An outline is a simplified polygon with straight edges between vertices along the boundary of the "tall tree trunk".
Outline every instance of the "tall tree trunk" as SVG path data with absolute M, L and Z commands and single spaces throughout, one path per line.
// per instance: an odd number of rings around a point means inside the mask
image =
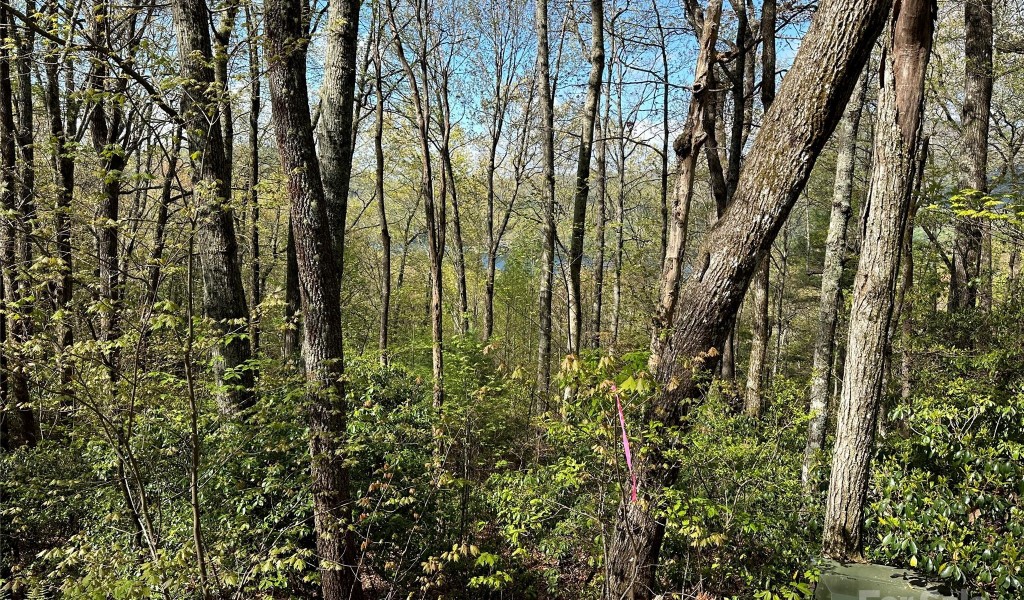
M 674 145 L 677 161 L 677 177 L 674 188 L 672 214 L 660 283 L 659 301 L 655 309 L 650 347 L 649 370 L 654 373 L 663 359 L 676 310 L 687 239 L 690 206 L 693 193 L 693 181 L 700 150 L 707 137 L 704 129 L 705 113 L 711 91 L 707 84 L 709 73 L 716 58 L 715 52 L 722 9 L 722 0 L 710 0 L 705 11 L 704 26 L 699 41 L 699 50 L 687 119 L 682 133 L 676 138 Z
M 450 66 L 446 65 L 440 68 L 436 90 L 440 112 L 442 135 L 440 151 L 443 173 L 444 189 L 441 195 L 442 205 L 446 200 L 445 189 L 451 197 L 453 234 L 455 243 L 455 251 L 454 264 L 455 268 L 459 310 L 456 325 L 461 336 L 469 332 L 468 311 L 468 289 L 466 275 L 465 255 L 461 224 L 461 214 L 451 147 L 452 121 L 450 105 Z
M 856 162 L 857 138 L 868 86 L 868 74 L 865 68 L 846 111 L 838 140 L 839 151 L 837 159 L 831 211 L 822 274 L 817 333 L 815 338 L 809 399 L 811 415 L 802 468 L 802 481 L 806 487 L 810 482 L 824 442 L 831 385 L 832 367 L 834 361 L 836 329 L 842 304 L 842 291 L 840 286 L 847 254 L 847 237 Z
M 608 210 L 607 161 L 608 139 L 610 132 L 611 81 L 616 49 L 616 40 L 612 37 L 610 51 L 611 59 L 606 61 L 606 77 L 604 83 L 604 113 L 600 122 L 598 146 L 596 155 L 597 167 L 596 179 L 597 213 L 595 231 L 597 250 L 597 257 L 595 261 L 594 290 L 590 346 L 594 349 L 600 348 L 602 340 L 605 278 L 607 214 Z
M 65 94 L 65 109 L 61 105 L 61 48 L 51 41 L 46 39 L 45 71 L 46 75 L 45 100 L 50 134 L 52 141 L 51 163 L 57 188 L 54 215 L 55 246 L 60 275 L 50 286 L 50 293 L 55 311 L 64 315 L 65 321 L 57 324 L 59 329 L 58 358 L 62 363 L 61 372 L 61 392 L 64 397 L 62 402 L 67 404 L 70 400 L 73 371 L 71 365 L 66 363 L 62 353 L 74 343 L 74 329 L 70 321 L 70 305 L 73 293 L 74 275 L 71 239 L 71 211 L 75 182 L 75 161 L 72 153 L 74 140 L 77 136 L 77 124 L 79 103 L 74 94 Z M 44 8 L 47 18 L 56 20 L 58 8 L 55 0 L 47 0 Z M 65 81 L 73 81 L 73 76 L 68 68 Z
M 0 192 L 0 203 L 5 213 L 0 219 L 0 265 L 2 272 L 4 298 L 2 318 L 4 322 L 2 357 L 6 391 L 3 399 L 4 447 L 8 449 L 26 445 L 34 446 L 39 438 L 38 425 L 30 403 L 28 382 L 20 352 L 24 340 L 20 304 L 22 293 L 18 266 L 19 234 L 24 228 L 23 218 L 19 211 L 17 188 L 16 140 L 18 132 L 15 125 L 11 65 L 15 60 L 6 44 L 0 50 L 0 167 L 3 186 Z M 0 40 L 13 38 L 12 16 L 8 10 L 0 8 Z
M 861 254 L 854 286 L 846 360 L 824 527 L 823 550 L 828 557 L 839 559 L 860 559 L 862 550 L 862 522 L 870 471 L 869 467 L 884 379 L 881 359 L 885 351 L 893 309 L 903 238 L 909 213 L 918 137 L 921 125 L 925 75 L 931 49 L 937 7 L 934 0 L 904 0 L 894 6 L 881 70 L 872 173 Z
M 389 363 L 388 350 L 389 324 L 391 297 L 391 238 L 389 230 L 385 200 L 383 135 L 384 127 L 384 103 L 385 99 L 382 74 L 383 58 L 381 46 L 383 35 L 383 17 L 379 13 L 379 8 L 375 7 L 374 17 L 378 25 L 374 39 L 374 75 L 376 98 L 374 141 L 375 163 L 375 193 L 377 201 L 382 258 L 381 269 L 381 314 L 379 327 L 378 346 L 381 364 L 385 365 Z
M 100 314 L 100 341 L 106 345 L 103 353 L 111 384 L 116 385 L 119 375 L 119 354 L 115 342 L 119 336 L 120 322 L 120 302 L 122 294 L 119 259 L 120 200 L 122 183 L 121 178 L 127 159 L 122 145 L 123 111 L 118 103 L 108 103 L 106 98 L 111 89 L 108 72 L 102 54 L 97 52 L 97 60 L 90 77 L 91 88 L 96 92 L 97 100 L 90 113 L 90 131 L 93 147 L 98 156 L 103 175 L 101 187 L 102 193 L 98 214 L 97 233 L 97 257 L 101 300 L 104 304 Z M 99 44 L 109 44 L 109 7 L 106 0 L 99 0 L 94 6 L 93 35 Z M 118 91 L 115 82 L 112 91 Z
M 671 85 L 670 77 L 671 73 L 668 55 L 668 41 L 656 0 L 653 0 L 652 7 L 656 21 L 656 25 L 659 35 L 659 43 L 658 47 L 662 70 L 661 92 L 662 134 L 660 181 L 661 237 L 661 259 L 664 263 L 668 245 L 669 213 L 668 198 L 669 160 L 670 116 L 669 110 Z M 609 71 L 609 80 L 611 75 Z
M 555 243 L 555 200 L 554 129 L 554 111 L 551 82 L 548 10 L 548 0 L 535 0 L 535 24 L 538 41 L 537 50 L 537 73 L 542 117 L 541 136 L 543 152 L 543 175 L 544 181 L 542 190 L 543 206 L 541 269 L 539 292 L 539 319 L 537 392 L 543 398 L 542 405 L 546 405 L 550 389 L 552 313 L 552 297 Z
M 260 175 L 259 120 L 262 103 L 260 84 L 260 62 L 257 35 L 257 27 L 252 18 L 252 7 L 245 5 L 245 23 L 248 36 L 247 42 L 249 63 L 250 107 L 248 126 L 249 164 L 248 201 L 250 213 L 250 280 L 253 314 L 250 327 L 253 355 L 259 355 L 261 332 L 261 316 L 259 308 L 262 301 L 262 273 L 260 249 L 260 230 L 259 226 L 260 214 L 258 187 L 260 183 Z
M 758 418 L 763 410 L 763 389 L 771 330 L 769 315 L 769 293 L 771 266 L 771 252 L 769 252 L 760 265 L 753 281 L 753 315 L 751 347 L 748 363 L 744 405 L 744 411 L 749 417 Z M 764 113 L 767 114 L 775 98 L 776 90 L 775 82 L 776 60 L 775 35 L 775 2 L 769 1 L 762 6 L 762 19 L 760 31 L 762 38 L 762 65 L 761 98 Z M 734 192 L 741 159 L 746 104 L 742 100 L 745 86 L 733 84 L 733 120 L 727 188 L 730 192 Z M 737 38 L 738 52 L 735 78 L 739 78 L 739 72 L 744 63 L 745 46 L 752 42 L 742 34 L 747 30 L 746 10 L 741 8 L 743 0 L 737 0 L 738 33 Z
M 659 390 L 645 408 L 644 423 L 659 422 L 671 427 L 683 425 L 691 407 L 700 399 L 707 376 L 716 365 L 717 350 L 728 336 L 738 308 L 759 262 L 763 259 L 806 182 L 817 157 L 836 126 L 858 76 L 883 25 L 892 3 L 888 0 L 823 0 L 756 140 L 748 153 L 730 209 L 709 230 L 694 261 L 695 271 L 682 287 L 677 304 L 688 308 L 677 313 L 666 353 L 655 375 Z M 643 500 L 635 503 L 624 497 L 617 510 L 607 558 L 609 577 L 602 595 L 607 600 L 651 598 L 656 588 L 655 573 L 666 523 L 656 518 L 664 486 L 672 485 L 678 477 L 678 467 L 667 456 L 681 441 L 651 445 L 634 454 L 634 469 Z
M 318 140 L 323 181 L 330 221 L 337 271 L 343 274 L 344 242 L 352 165 L 354 106 L 358 51 L 358 35 L 360 0 L 334 0 L 329 2 L 326 33 L 326 52 L 322 84 L 320 90 L 320 117 L 316 132 Z
M 965 45 L 965 90 L 961 116 L 965 146 L 964 150 L 965 162 L 962 186 L 983 194 L 987 193 L 988 148 L 993 77 L 993 0 L 965 0 L 964 5 Z M 974 218 L 964 217 L 957 220 L 953 253 L 954 274 L 949 305 L 950 311 L 975 309 L 980 301 L 991 308 L 991 286 L 982 282 L 985 277 L 983 263 L 985 228 Z
M 265 4 L 265 22 L 266 50 L 274 126 L 283 171 L 288 174 L 288 186 L 303 311 L 307 417 L 309 424 L 311 473 L 317 552 L 320 561 L 321 587 L 324 600 L 349 600 L 363 598 L 358 569 L 358 559 L 354 534 L 348 527 L 352 517 L 349 490 L 349 475 L 344 456 L 347 413 L 342 377 L 344 365 L 340 295 L 340 276 L 335 267 L 334 247 L 319 163 L 315 151 L 307 88 L 304 4 L 297 0 L 268 0 Z
M 204 311 L 225 340 L 216 347 L 215 374 L 222 389 L 219 399 L 222 411 L 230 414 L 249 407 L 254 401 L 254 373 L 249 362 L 252 356 L 248 335 L 249 329 L 249 315 L 238 252 L 238 246 L 230 200 L 231 165 L 227 160 L 220 116 L 220 102 L 214 70 L 208 10 L 204 0 L 173 0 L 172 11 L 182 62 L 182 73 L 186 79 L 182 108 L 190 150 L 197 164 L 194 195 L 200 211 L 199 250 L 204 286 Z
M 430 291 L 428 311 L 430 316 L 432 339 L 433 405 L 440 412 L 444 399 L 443 360 L 443 264 L 445 225 L 445 194 L 442 190 L 440 207 L 435 204 L 430 134 L 431 110 L 429 101 L 428 60 L 427 23 L 423 13 L 429 13 L 424 3 L 416 3 L 417 21 L 421 28 L 416 60 L 421 72 L 418 77 L 406 55 L 401 38 L 401 30 L 397 23 L 393 3 L 388 1 L 389 18 L 394 34 L 395 49 L 406 75 L 416 113 L 416 122 L 419 136 L 421 165 L 421 196 L 423 200 L 427 234 L 427 243 L 430 268 Z M 422 79 L 423 91 L 419 88 Z
M 590 69 L 585 100 L 580 145 L 578 154 L 575 192 L 573 202 L 573 216 L 569 263 L 570 287 L 569 350 L 570 354 L 577 354 L 582 350 L 583 304 L 581 273 L 584 250 L 587 204 L 589 199 L 591 162 L 594 134 L 600 103 L 602 78 L 604 70 L 605 51 L 604 46 L 604 0 L 591 0 L 591 34 Z

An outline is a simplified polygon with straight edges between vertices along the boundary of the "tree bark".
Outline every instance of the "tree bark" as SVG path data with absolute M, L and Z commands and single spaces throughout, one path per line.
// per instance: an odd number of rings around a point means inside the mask
M 172 11 L 182 62 L 182 72 L 185 79 L 182 110 L 190 149 L 198 168 L 193 194 L 200 209 L 199 249 L 204 285 L 204 312 L 226 340 L 217 347 L 214 372 L 223 391 L 218 395 L 222 411 L 229 414 L 249 408 L 254 400 L 254 373 L 249 362 L 252 356 L 248 335 L 249 329 L 249 314 L 238 255 L 238 246 L 230 200 L 231 165 L 227 160 L 213 60 L 208 9 L 204 0 L 173 0 Z
M 612 69 L 615 61 L 616 43 L 613 36 L 610 47 L 611 59 L 606 61 L 606 77 L 604 83 L 604 113 L 599 126 L 599 137 L 596 154 L 597 169 L 596 176 L 597 186 L 596 191 L 597 211 L 595 233 L 597 252 L 594 275 L 594 298 L 592 316 L 590 346 L 593 350 L 600 348 L 602 342 L 605 277 L 606 245 L 608 215 L 607 162 L 608 138 L 610 134 L 610 114 Z M 614 18 L 611 28 L 614 30 Z
M 262 301 L 262 275 L 259 220 L 260 212 L 258 187 L 260 183 L 260 173 L 259 120 L 262 104 L 260 80 L 260 62 L 257 35 L 257 27 L 252 18 L 252 7 L 245 5 L 245 23 L 248 36 L 247 40 L 249 64 L 250 107 L 248 124 L 249 166 L 248 199 L 250 214 L 250 283 L 253 312 L 250 328 L 253 354 L 258 356 L 260 349 L 261 327 L 261 315 L 259 307 Z
M 708 232 L 694 262 L 696 270 L 681 289 L 678 305 L 687 307 L 677 313 L 665 357 L 654 375 L 660 389 L 645 407 L 644 423 L 659 422 L 671 427 L 683 425 L 689 410 L 699 400 L 709 373 L 715 368 L 717 350 L 728 336 L 736 313 L 757 266 L 768 250 L 808 178 L 819 153 L 836 126 L 858 76 L 883 25 L 892 3 L 888 0 L 823 0 L 786 78 L 743 167 L 732 205 Z M 657 518 L 663 487 L 675 483 L 679 469 L 666 457 L 681 441 L 653 444 L 635 453 L 634 469 L 643 499 L 635 503 L 624 497 L 618 509 L 607 559 L 609 576 L 602 595 L 608 600 L 651 598 L 655 588 L 654 573 L 666 524 Z
M 690 206 L 693 193 L 693 180 L 700 149 L 707 137 L 704 128 L 704 116 L 711 91 L 707 85 L 708 75 L 715 60 L 715 52 L 722 9 L 722 0 L 710 0 L 705 11 L 704 25 L 699 41 L 699 49 L 688 115 L 683 131 L 673 144 L 677 162 L 677 177 L 674 188 L 672 213 L 664 261 L 662 266 L 659 301 L 655 311 L 650 348 L 649 369 L 655 373 L 662 360 L 675 315 L 687 239 Z
M 439 208 L 435 203 L 430 134 L 431 110 L 429 100 L 427 69 L 428 53 L 426 31 L 421 29 L 416 59 L 421 74 L 418 78 L 407 57 L 402 42 L 393 4 L 388 1 L 389 18 L 395 37 L 395 48 L 406 75 L 416 113 L 416 121 L 420 144 L 421 172 L 421 196 L 423 200 L 427 234 L 427 243 L 430 268 L 430 291 L 428 311 L 430 315 L 432 342 L 433 404 L 439 412 L 444 402 L 443 354 L 443 264 L 445 225 L 445 194 L 441 193 L 441 202 Z M 423 29 L 426 25 L 425 14 L 427 6 L 417 3 L 417 21 Z M 424 89 L 421 94 L 420 79 Z
M 570 287 L 569 350 L 570 354 L 577 354 L 582 350 L 583 306 L 581 272 L 584 250 L 587 204 L 589 200 L 591 163 L 595 126 L 599 111 L 605 55 L 604 42 L 604 11 L 603 0 L 591 0 L 591 33 L 590 70 L 587 85 L 580 144 L 577 163 L 576 185 L 573 203 L 573 216 L 569 263 Z
M 762 261 L 754 277 L 752 295 L 753 304 L 752 308 L 753 316 L 751 348 L 748 363 L 744 402 L 744 412 L 748 417 L 759 418 L 763 408 L 763 393 L 762 389 L 765 378 L 771 329 L 769 314 L 769 295 L 771 256 L 770 251 Z
M 75 182 L 75 165 L 72 140 L 76 139 L 78 114 L 80 104 L 73 93 L 65 94 L 65 109 L 61 105 L 61 79 L 60 48 L 53 41 L 45 40 L 45 71 L 46 75 L 45 100 L 50 134 L 52 141 L 51 163 L 57 188 L 54 215 L 55 246 L 60 275 L 51 285 L 49 290 L 55 310 L 64 315 L 65 322 L 58 323 L 59 333 L 58 352 L 59 360 L 64 361 L 63 352 L 74 343 L 74 329 L 71 323 L 69 310 L 73 292 L 74 274 L 71 240 L 71 211 Z M 73 371 L 70 365 L 66 364 L 61 367 L 61 390 L 64 404 L 70 400 Z M 45 4 L 46 18 L 57 19 L 58 8 L 56 0 L 48 0 Z M 73 84 L 73 76 L 69 68 L 65 81 Z
M 381 267 L 381 313 L 378 340 L 381 365 L 387 365 L 389 361 L 388 352 L 389 324 L 391 297 L 391 242 L 385 201 L 383 136 L 384 126 L 384 103 L 385 99 L 382 74 L 383 58 L 381 46 L 383 35 L 383 18 L 379 13 L 380 8 L 374 7 L 374 17 L 378 25 L 374 40 L 374 77 L 376 97 L 374 141 L 375 165 L 375 193 L 377 201 L 382 258 Z
M 537 50 L 537 76 L 542 114 L 541 137 L 543 152 L 543 185 L 542 189 L 543 205 L 541 268 L 539 291 L 539 316 L 537 393 L 541 395 L 542 405 L 546 405 L 550 389 L 551 369 L 552 296 L 555 243 L 555 214 L 554 111 L 551 82 L 548 11 L 548 0 L 535 0 L 535 24 L 538 41 Z
M 759 418 L 763 409 L 763 385 L 766 378 L 767 356 L 771 333 L 771 324 L 769 316 L 769 302 L 771 263 L 770 251 L 760 265 L 753 281 L 753 315 L 751 349 L 748 363 L 744 405 L 744 413 L 753 418 Z M 761 97 L 764 113 L 767 114 L 775 98 L 776 90 L 775 82 L 776 60 L 775 35 L 775 2 L 770 1 L 763 4 L 760 32 L 762 39 L 762 68 Z M 727 190 L 734 191 L 740 165 L 743 140 L 743 125 L 746 105 L 742 102 L 744 85 L 733 85 L 733 105 L 734 115 L 727 186 Z M 740 35 L 747 29 L 746 12 L 737 6 L 739 32 L 737 38 L 738 54 L 736 68 L 737 72 L 742 68 L 747 40 Z
M 812 362 L 812 375 L 809 396 L 810 418 L 802 468 L 802 482 L 806 486 L 810 483 L 825 437 L 835 349 L 836 330 L 842 303 L 842 291 L 840 286 L 847 255 L 847 237 L 853 191 L 858 133 L 868 86 L 866 68 L 849 104 L 839 133 L 835 180 L 822 274 L 818 322 Z
M 964 150 L 965 162 L 961 186 L 983 194 L 987 193 L 988 146 L 991 101 L 993 86 L 993 0 L 965 0 L 964 5 L 965 45 L 965 91 L 961 114 L 961 121 L 965 146 Z M 950 312 L 976 309 L 979 299 L 979 287 L 983 274 L 984 229 L 979 221 L 971 217 L 961 217 L 956 221 L 953 254 L 954 271 L 949 304 Z M 992 304 L 990 287 L 983 303 Z
M 876 121 L 872 171 L 858 272 L 854 285 L 847 352 L 824 527 L 823 552 L 829 557 L 841 560 L 862 558 L 862 522 L 870 472 L 869 468 L 885 374 L 882 367 L 893 310 L 903 238 L 909 213 L 918 137 L 921 125 L 925 75 L 931 49 L 937 7 L 934 0 L 902 0 L 893 10 L 879 81 L 880 90 Z
M 0 350 L 3 362 L 0 376 L 4 377 L 3 415 L 0 419 L 3 423 L 2 442 L 5 450 L 24 446 L 34 446 L 39 440 L 38 424 L 30 403 L 28 382 L 21 356 L 21 344 L 24 340 L 20 304 L 22 293 L 18 267 L 19 233 L 25 228 L 19 208 L 16 168 L 16 145 L 17 131 L 14 118 L 14 102 L 11 67 L 14 59 L 6 44 L 0 49 L 0 164 L 2 183 L 0 202 L 5 214 L 0 219 L 0 264 L 3 282 L 3 330 L 0 337 L 4 345 Z M 13 38 L 12 16 L 8 10 L 0 8 L 0 40 Z
M 326 52 L 322 84 L 320 90 L 320 118 L 317 128 L 321 167 L 331 228 L 337 271 L 343 273 L 344 245 L 353 151 L 353 113 L 358 52 L 358 35 L 360 0 L 331 0 L 328 6 L 326 37 Z
M 304 320 L 304 352 L 306 381 L 306 398 L 317 553 L 320 559 L 321 587 L 324 600 L 349 600 L 363 598 L 354 535 L 349 528 L 352 508 L 349 493 L 349 475 L 344 456 L 347 413 L 343 381 L 344 364 L 340 299 L 340 277 L 335 267 L 334 247 L 319 163 L 316 157 L 307 86 L 304 5 L 299 0 L 268 0 L 265 4 L 265 43 L 274 127 L 283 170 L 288 174 L 288 188 Z

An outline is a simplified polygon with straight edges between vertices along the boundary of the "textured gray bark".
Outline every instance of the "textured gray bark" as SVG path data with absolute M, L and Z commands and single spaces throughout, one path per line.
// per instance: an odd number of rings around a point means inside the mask
M 760 260 L 765 256 L 809 176 L 818 155 L 835 128 L 892 3 L 887 0 L 823 0 L 775 101 L 747 155 L 732 204 L 707 234 L 696 256 L 694 273 L 681 288 L 678 305 L 688 307 L 676 315 L 666 355 L 655 375 L 659 390 L 645 408 L 644 421 L 674 426 L 684 425 L 689 409 L 701 396 L 705 382 L 716 365 L 717 349 L 729 335 L 737 309 Z M 633 503 L 624 497 L 617 512 L 607 558 L 609 578 L 602 595 L 607 600 L 651 598 L 656 586 L 654 574 L 665 526 L 657 517 L 663 488 L 676 482 L 678 471 L 666 455 L 677 443 L 650 445 L 633 454 L 642 501 Z
M 769 317 L 769 302 L 771 263 L 770 251 L 755 274 L 752 293 L 753 314 L 751 348 L 748 361 L 744 405 L 744 411 L 749 417 L 758 418 L 763 410 L 763 385 L 765 381 L 768 350 L 771 332 L 771 323 Z M 775 45 L 775 4 L 771 1 L 762 6 L 762 21 L 760 31 L 762 38 L 762 82 L 761 97 L 764 113 L 768 113 L 775 97 L 776 50 Z M 745 86 L 734 84 L 734 115 L 727 186 L 730 193 L 735 189 L 735 179 L 738 175 L 743 141 L 743 127 L 746 116 L 745 103 L 741 102 Z M 744 66 L 744 45 L 750 42 L 738 33 L 737 44 L 740 49 L 736 67 L 737 71 Z M 737 9 L 740 34 L 746 30 L 747 22 L 746 11 Z
M 961 187 L 987 193 L 988 148 L 993 77 L 993 0 L 964 0 L 965 47 L 965 89 L 961 115 L 964 143 L 964 169 Z M 976 309 L 980 300 L 983 308 L 991 308 L 991 281 L 987 280 L 983 263 L 985 251 L 985 230 L 984 225 L 971 217 L 957 220 L 953 253 L 954 270 L 949 305 L 950 311 Z
M 569 353 L 578 354 L 582 348 L 583 310 L 583 300 L 581 282 L 581 272 L 584 250 L 587 204 L 589 200 L 591 165 L 594 134 L 600 103 L 602 78 L 604 70 L 605 51 L 604 46 L 604 11 L 603 0 L 591 0 L 591 33 L 590 70 L 588 79 L 576 173 L 576 185 L 573 203 L 573 215 L 569 262 L 570 289 L 569 332 Z
M 808 434 L 802 468 L 802 480 L 805 485 L 809 483 L 823 445 L 828 417 L 827 411 L 835 349 L 836 329 L 843 300 L 840 285 L 847 254 L 847 237 L 854 181 L 857 138 L 867 90 L 867 70 L 865 69 L 846 111 L 838 140 L 838 152 L 831 210 L 825 250 L 819 305 L 818 326 L 815 339 L 809 400 L 811 418 L 808 427 Z
M 542 140 L 544 181 L 542 191 L 543 201 L 542 250 L 540 264 L 538 357 L 537 390 L 545 404 L 550 389 L 552 309 L 552 293 L 554 266 L 555 236 L 555 219 L 554 214 L 555 200 L 554 127 L 554 110 L 551 83 L 548 12 L 548 0 L 535 0 L 535 24 L 538 41 L 537 54 L 537 75 L 542 117 L 541 136 Z
M 349 190 L 352 167 L 354 105 L 358 50 L 359 0 L 331 0 L 328 5 L 326 36 L 326 52 L 322 84 L 320 90 L 320 118 L 316 129 L 324 190 L 326 195 L 337 269 L 341 274 L 344 260 L 344 241 Z
M 204 313 L 213 321 L 218 332 L 227 338 L 218 348 L 215 360 L 215 374 L 223 388 L 219 398 L 223 411 L 230 413 L 252 405 L 254 374 L 250 365 L 249 314 L 243 282 L 230 198 L 231 165 L 227 160 L 216 89 L 208 9 L 204 0 L 173 0 L 172 11 L 182 62 L 182 72 L 185 79 L 182 108 L 190 150 L 195 159 L 194 196 L 200 211 L 198 245 L 204 285 Z
M 863 510 L 867 492 L 876 427 L 884 380 L 883 357 L 886 352 L 898 278 L 902 243 L 910 207 L 918 137 L 921 125 L 925 75 L 931 48 L 937 7 L 934 0 L 905 0 L 894 7 L 880 75 L 872 170 L 858 271 L 854 284 L 847 351 L 824 527 L 823 551 L 828 557 L 842 560 L 861 559 Z
M 744 401 L 744 414 L 754 418 L 760 417 L 763 406 L 763 386 L 766 376 L 768 349 L 771 334 L 769 312 L 769 292 L 771 257 L 770 253 L 764 257 L 755 274 L 752 285 L 752 311 L 753 317 L 751 347 L 748 362 Z
M 317 552 L 320 562 L 321 587 L 324 600 L 358 600 L 364 597 L 358 575 L 358 559 L 354 534 L 347 526 L 352 517 L 348 471 L 344 457 L 347 412 L 343 382 L 344 363 L 340 298 L 340 277 L 335 268 L 334 249 L 320 168 L 314 148 L 314 136 L 309 111 L 306 70 L 305 26 L 303 22 L 303 3 L 297 0 L 268 0 L 265 4 L 266 50 L 274 126 L 283 171 L 288 174 L 288 189 L 304 320 L 304 355 L 306 379 L 306 408 L 309 427 L 310 467 Z

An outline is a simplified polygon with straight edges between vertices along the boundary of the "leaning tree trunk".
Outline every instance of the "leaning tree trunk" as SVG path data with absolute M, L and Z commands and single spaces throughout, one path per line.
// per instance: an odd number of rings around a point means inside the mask
M 320 561 L 321 585 L 324 600 L 349 600 L 363 598 L 354 534 L 348 527 L 352 517 L 349 490 L 349 475 L 344 456 L 347 413 L 342 375 L 344 366 L 340 296 L 340 275 L 336 270 L 330 223 L 315 147 L 307 91 L 304 5 L 296 0 L 269 0 L 265 3 L 266 51 L 274 127 L 283 170 L 288 176 L 288 186 L 304 323 L 304 353 L 306 380 L 306 407 L 309 430 L 312 492 L 317 551 Z
M 802 468 L 802 483 L 808 485 L 824 441 L 835 344 L 835 337 L 842 297 L 840 285 L 847 253 L 847 237 L 854 181 L 857 138 L 867 90 L 867 71 L 866 69 L 847 108 L 840 136 L 831 212 L 827 236 L 819 303 L 819 315 L 812 362 L 812 374 L 809 397 L 811 415 Z
M 328 3 L 327 44 L 321 93 L 320 118 L 317 128 L 321 167 L 337 270 L 342 273 L 344 257 L 344 241 L 353 152 L 353 113 L 358 52 L 359 0 L 335 0 Z
M 231 202 L 231 166 L 226 157 L 213 62 L 208 10 L 204 0 L 173 0 L 172 7 L 185 81 L 182 108 L 190 150 L 197 164 L 193 194 L 200 210 L 199 250 L 204 286 L 204 311 L 225 340 L 218 345 L 215 368 L 218 384 L 224 388 L 220 396 L 221 410 L 230 413 L 248 408 L 254 401 L 251 345 L 249 338 L 249 314 L 243 282 Z
M 925 75 L 931 49 L 937 7 L 934 0 L 904 0 L 894 8 L 879 80 L 880 91 L 876 119 L 872 175 L 868 196 L 861 254 L 854 286 L 844 375 L 824 527 L 823 551 L 827 556 L 841 560 L 861 558 L 863 513 L 870 473 L 869 468 L 885 374 L 882 358 L 886 351 L 899 271 L 900 256 L 910 207 L 918 137 L 921 125 Z
M 804 186 L 819 153 L 840 120 L 845 105 L 891 7 L 890 0 L 823 0 L 772 108 L 748 154 L 730 207 L 708 232 L 694 262 L 696 270 L 681 288 L 677 305 L 687 307 L 676 315 L 666 352 L 655 374 L 660 389 L 645 408 L 644 423 L 660 422 L 670 427 L 683 425 L 690 408 L 700 398 L 721 344 L 727 339 L 738 308 L 759 262 L 763 259 Z M 676 482 L 679 470 L 667 456 L 681 441 L 652 445 L 635 454 L 634 468 L 643 500 L 634 503 L 624 497 L 617 511 L 607 560 L 609 576 L 602 596 L 607 600 L 651 598 L 655 587 L 655 572 L 666 523 L 658 517 L 663 488 Z
M 573 203 L 573 215 L 569 262 L 570 289 L 569 334 L 569 353 L 578 354 L 581 350 L 583 319 L 583 302 L 581 280 L 581 271 L 583 259 L 587 204 L 589 199 L 589 187 L 595 125 L 599 109 L 605 56 L 604 43 L 604 13 L 603 0 L 591 0 L 592 21 L 591 25 L 592 39 L 590 58 L 591 63 L 584 109 L 582 131 L 577 163 L 576 185 Z

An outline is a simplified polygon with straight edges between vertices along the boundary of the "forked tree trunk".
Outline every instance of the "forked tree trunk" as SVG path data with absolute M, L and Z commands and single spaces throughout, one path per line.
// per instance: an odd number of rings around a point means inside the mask
M 834 361 L 836 331 L 842 300 L 841 281 L 847 254 L 847 236 L 855 171 L 857 138 L 868 86 L 866 68 L 846 110 L 838 141 L 839 147 L 822 275 L 818 321 L 812 364 L 812 375 L 809 396 L 810 418 L 802 468 L 802 481 L 805 486 L 810 482 L 824 442 L 831 385 L 832 367 Z
M 670 427 L 683 425 L 693 403 L 699 401 L 706 381 L 716 364 L 717 350 L 728 336 L 739 305 L 759 262 L 766 254 L 808 178 L 819 153 L 840 120 L 845 105 L 890 9 L 890 0 L 823 0 L 757 139 L 753 142 L 740 176 L 732 205 L 708 232 L 694 262 L 696 270 L 681 288 L 678 304 L 688 309 L 677 313 L 665 354 L 655 375 L 659 390 L 645 408 L 644 423 L 660 422 Z M 606 600 L 651 598 L 655 590 L 655 571 L 664 533 L 664 522 L 658 519 L 663 488 L 676 482 L 678 471 L 666 454 L 678 446 L 679 442 L 648 446 L 634 453 L 634 466 L 642 499 L 633 503 L 625 496 L 617 509 L 607 561 L 609 577 L 602 594 Z
M 591 26 L 592 38 L 590 57 L 590 68 L 584 110 L 580 144 L 577 163 L 576 185 L 573 203 L 573 215 L 571 241 L 569 257 L 570 292 L 569 331 L 569 353 L 578 354 L 581 349 L 583 322 L 583 301 L 581 281 L 581 271 L 583 259 L 587 204 L 589 200 L 591 162 L 595 127 L 600 104 L 602 79 L 605 58 L 604 41 L 604 0 L 591 0 Z
M 854 284 L 847 351 L 824 527 L 823 552 L 829 557 L 841 560 L 862 558 L 863 510 L 868 487 L 870 463 L 885 375 L 880 357 L 885 354 L 893 310 L 903 238 L 909 213 L 918 137 L 921 125 L 925 75 L 931 49 L 937 8 L 935 0 L 902 0 L 893 10 L 879 81 L 880 89 L 876 121 L 872 172 L 858 273 Z
M 661 276 L 659 301 L 655 310 L 650 348 L 649 369 L 654 373 L 661 363 L 675 315 L 688 231 L 688 223 L 693 190 L 694 174 L 701 147 L 707 137 L 704 126 L 708 100 L 711 91 L 707 84 L 710 70 L 716 58 L 715 52 L 722 9 L 722 0 L 710 0 L 705 12 L 704 25 L 699 41 L 699 49 L 688 115 L 683 131 L 675 141 L 674 148 L 677 159 L 677 177 L 673 193 L 673 206 Z
M 304 5 L 297 0 L 268 0 L 265 4 L 266 50 L 274 126 L 283 171 L 288 174 L 288 187 L 303 311 L 307 417 L 309 426 L 310 467 L 317 552 L 320 562 L 321 587 L 324 600 L 357 600 L 363 598 L 354 534 L 348 527 L 352 517 L 349 490 L 349 475 L 344 456 L 347 412 L 342 378 L 344 365 L 340 295 L 340 276 L 336 269 L 333 243 L 320 169 L 315 150 L 307 87 Z

